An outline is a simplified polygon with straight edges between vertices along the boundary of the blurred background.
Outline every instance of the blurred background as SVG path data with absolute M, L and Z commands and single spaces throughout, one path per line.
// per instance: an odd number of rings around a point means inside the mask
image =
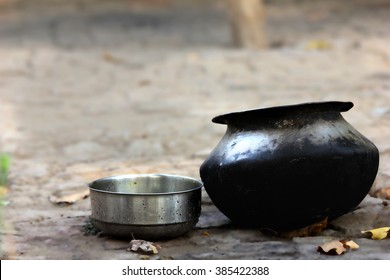
M 390 2 L 382 0 L 328 1 L 283 0 L 267 1 L 234 1 L 116 0 L 112 1 L 94 0 L 0 0 L 0 86 L 1 108 L 4 116 L 1 120 L 2 150 L 26 157 L 34 155 L 57 158 L 60 153 L 65 160 L 103 158 L 113 156 L 137 157 L 184 154 L 188 156 L 211 147 L 216 140 L 208 135 L 220 134 L 223 128 L 213 126 L 209 121 L 214 115 L 231 111 L 296 102 L 336 99 L 356 101 L 358 107 L 375 106 L 383 107 L 383 100 L 374 96 L 382 94 L 383 84 L 388 84 L 389 50 L 388 46 Z M 240 8 L 238 2 L 253 3 Z M 361 117 L 360 122 L 367 122 L 366 117 Z

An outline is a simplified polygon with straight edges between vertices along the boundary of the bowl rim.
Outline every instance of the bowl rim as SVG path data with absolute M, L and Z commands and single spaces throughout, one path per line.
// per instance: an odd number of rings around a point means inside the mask
M 99 178 L 89 183 L 88 186 L 91 191 L 116 195 L 140 196 L 152 196 L 171 195 L 192 192 L 196 190 L 201 189 L 204 185 L 202 181 L 192 177 L 180 175 L 161 173 L 141 173 L 139 174 L 125 174 L 115 175 Z M 187 190 L 167 192 L 143 193 L 116 192 L 112 191 L 103 190 L 93 187 L 93 185 L 99 182 L 107 180 L 131 178 L 142 177 L 163 177 L 161 176 L 167 177 L 171 177 L 189 180 L 193 182 L 198 184 L 198 186 L 191 188 Z

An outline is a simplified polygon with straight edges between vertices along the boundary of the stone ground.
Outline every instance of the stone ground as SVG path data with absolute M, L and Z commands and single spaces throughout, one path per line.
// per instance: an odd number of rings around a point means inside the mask
M 317 236 L 291 239 L 267 236 L 256 230 L 235 228 L 215 207 L 204 192 L 202 214 L 196 229 L 182 237 L 157 243 L 162 247 L 159 254 L 150 258 L 197 259 L 390 259 L 390 239 L 375 242 L 360 235 L 361 230 L 390 225 L 390 211 L 389 200 L 373 197 L 377 191 L 390 186 L 390 47 L 390 5 L 389 1 L 281 1 L 267 1 L 267 32 L 271 48 L 263 51 L 233 49 L 230 45 L 230 35 L 222 1 L 217 1 L 211 6 L 204 2 L 153 0 L 149 6 L 142 1 L 61 0 L 7 1 L 1 0 L 0 8 L 0 151 L 11 154 L 12 160 L 7 206 L 2 207 L 1 259 L 138 259 L 140 255 L 126 251 L 129 241 L 85 234 L 84 226 L 90 214 L 90 200 L 85 199 L 68 206 L 55 205 L 47 199 L 56 192 L 85 190 L 89 182 L 103 176 L 127 173 L 171 173 L 199 178 L 199 166 L 224 133 L 225 127 L 211 123 L 211 118 L 219 114 L 246 109 L 312 101 L 338 100 L 354 102 L 355 107 L 343 116 L 377 145 L 381 156 L 378 177 L 369 195 L 356 210 L 332 222 L 330 226 Z M 316 252 L 317 246 L 329 240 L 352 238 L 360 245 L 359 249 L 341 256 L 325 256 Z

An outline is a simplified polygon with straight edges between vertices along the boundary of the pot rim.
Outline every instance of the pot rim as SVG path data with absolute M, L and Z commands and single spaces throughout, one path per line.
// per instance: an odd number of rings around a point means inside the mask
M 88 184 L 90 190 L 95 192 L 111 194 L 115 195 L 138 196 L 162 196 L 180 194 L 191 192 L 195 191 L 203 187 L 203 182 L 194 178 L 186 176 L 176 175 L 172 174 L 152 173 L 144 173 L 140 174 L 130 174 L 116 175 L 104 177 L 95 180 Z M 188 189 L 176 191 L 162 192 L 145 192 L 135 193 L 129 192 L 111 191 L 95 187 L 93 186 L 100 183 L 107 181 L 111 181 L 119 179 L 133 179 L 140 178 L 143 177 L 161 177 L 176 178 L 181 180 L 192 181 L 196 186 Z
M 315 102 L 301 103 L 289 105 L 261 108 L 242 111 L 233 112 L 216 116 L 212 120 L 212 122 L 220 124 L 228 124 L 232 120 L 243 116 L 248 117 L 264 117 L 275 116 L 279 115 L 284 114 L 288 111 L 302 112 L 314 109 L 318 111 L 328 111 L 345 112 L 351 109 L 355 105 L 351 102 L 333 101 L 326 101 L 324 102 Z

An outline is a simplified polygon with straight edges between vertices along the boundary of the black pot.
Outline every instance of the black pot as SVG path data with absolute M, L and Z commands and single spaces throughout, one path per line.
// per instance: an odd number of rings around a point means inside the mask
M 369 192 L 377 173 L 379 161 L 379 154 L 376 146 L 349 124 L 339 113 L 347 111 L 353 107 L 352 102 L 321 102 L 269 108 L 226 114 L 214 118 L 213 122 L 227 125 L 227 130 L 225 135 L 200 168 L 200 173 L 205 189 L 216 206 L 235 223 L 252 227 L 272 229 L 276 231 L 292 230 L 310 225 L 326 218 L 332 219 L 348 212 L 355 208 Z

